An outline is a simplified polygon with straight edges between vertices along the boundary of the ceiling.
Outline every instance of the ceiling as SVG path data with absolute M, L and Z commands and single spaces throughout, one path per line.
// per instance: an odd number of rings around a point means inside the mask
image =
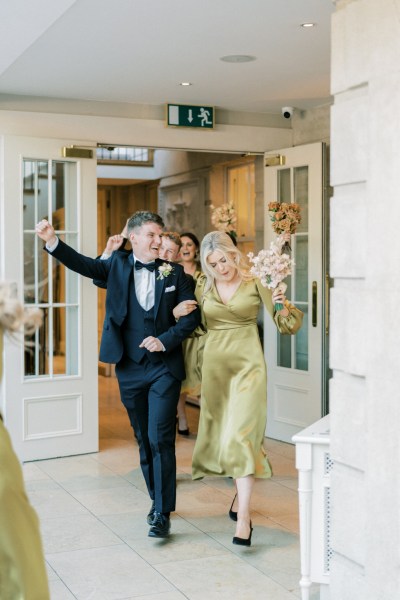
M 280 113 L 282 105 L 307 109 L 330 103 L 330 20 L 334 7 L 331 0 L 36 0 L 0 0 L 0 94 L 140 104 L 160 105 L 169 102 L 204 104 L 227 110 L 257 113 Z M 220 60 L 224 55 L 253 55 L 257 60 L 245 63 L 227 63 Z M 305 22 L 314 22 L 317 26 L 305 29 L 299 26 Z M 192 82 L 191 86 L 183 87 L 178 84 L 184 81 Z

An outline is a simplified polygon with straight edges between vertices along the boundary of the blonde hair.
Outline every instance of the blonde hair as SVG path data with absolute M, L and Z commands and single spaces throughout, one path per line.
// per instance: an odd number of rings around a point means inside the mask
M 25 308 L 19 301 L 16 295 L 16 288 L 13 284 L 5 282 L 0 282 L 0 331 L 8 334 L 12 336 L 23 327 L 24 333 L 28 335 L 33 333 L 42 323 L 42 310 L 35 308 Z
M 242 280 L 248 281 L 254 278 L 250 273 L 250 268 L 239 249 L 234 244 L 231 238 L 227 233 L 219 231 L 212 231 L 205 235 L 202 241 L 200 251 L 200 255 L 202 270 L 206 277 L 206 282 L 204 290 L 204 294 L 210 290 L 214 284 L 216 279 L 214 270 L 208 262 L 208 257 L 215 251 L 221 251 L 229 266 L 234 266 Z

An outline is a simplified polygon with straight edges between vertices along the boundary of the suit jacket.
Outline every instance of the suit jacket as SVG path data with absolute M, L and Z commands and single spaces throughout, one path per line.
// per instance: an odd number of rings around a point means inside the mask
M 89 278 L 104 281 L 107 287 L 106 300 L 106 311 L 100 349 L 100 361 L 117 364 L 123 356 L 124 348 L 121 330 L 127 313 L 130 282 L 132 267 L 128 253 L 122 252 L 114 252 L 110 258 L 106 260 L 94 259 L 81 254 L 60 240 L 57 247 L 51 254 L 69 269 Z M 189 281 L 180 265 L 172 263 L 173 270 L 166 278 L 157 279 L 157 267 L 167 261 L 156 260 L 155 304 L 154 309 L 155 334 L 165 347 L 166 351 L 159 354 L 170 371 L 177 379 L 181 380 L 185 379 L 185 372 L 181 345 L 182 341 L 188 337 L 200 322 L 200 310 L 195 310 L 191 314 L 181 318 L 176 322 L 172 312 L 173 308 L 182 301 L 190 299 L 195 299 Z

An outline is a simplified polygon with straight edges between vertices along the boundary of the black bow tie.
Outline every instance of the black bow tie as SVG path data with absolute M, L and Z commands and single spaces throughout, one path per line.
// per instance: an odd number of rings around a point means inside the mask
M 143 268 L 145 268 L 150 271 L 153 272 L 154 272 L 155 268 L 155 262 L 144 264 L 141 262 L 137 260 L 135 262 L 135 270 L 139 270 Z

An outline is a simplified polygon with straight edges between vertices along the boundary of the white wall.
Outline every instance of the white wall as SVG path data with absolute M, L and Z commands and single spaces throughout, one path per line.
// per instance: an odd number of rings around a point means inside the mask
M 162 120 L 150 119 L 122 118 L 114 117 L 15 111 L 11 110 L 0 110 L 0 134 L 10 134 L 46 138 L 67 138 L 72 143 L 91 144 L 102 143 L 116 145 L 131 145 L 147 147 L 221 151 L 234 151 L 244 153 L 248 151 L 259 152 L 292 145 L 292 130 L 287 128 L 238 125 L 217 125 L 215 130 L 206 132 L 189 129 L 167 128 Z
M 331 128 L 331 180 L 334 190 L 331 206 L 331 274 L 334 279 L 331 307 L 331 423 L 332 457 L 336 463 L 332 472 L 333 542 L 334 553 L 331 576 L 331 600 L 393 600 L 399 597 L 400 581 L 399 483 L 400 459 L 399 337 L 400 327 L 397 311 L 400 300 L 400 280 L 399 276 L 400 238 L 399 234 L 400 210 L 398 175 L 400 148 L 400 3 L 392 0 L 343 0 L 337 2 L 332 31 L 332 91 L 335 96 Z
M 331 105 L 326 105 L 315 108 L 305 111 L 295 110 L 292 118 L 293 140 L 293 145 L 296 146 L 316 142 L 330 143 L 330 115 Z

